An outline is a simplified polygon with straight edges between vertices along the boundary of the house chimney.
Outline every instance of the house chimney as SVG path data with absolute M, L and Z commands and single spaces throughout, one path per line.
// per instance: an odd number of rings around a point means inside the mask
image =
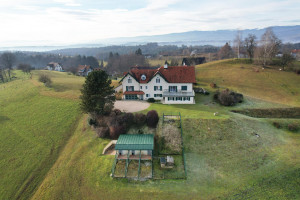
M 164 69 L 168 69 L 168 65 L 167 61 L 165 61 L 164 68 Z

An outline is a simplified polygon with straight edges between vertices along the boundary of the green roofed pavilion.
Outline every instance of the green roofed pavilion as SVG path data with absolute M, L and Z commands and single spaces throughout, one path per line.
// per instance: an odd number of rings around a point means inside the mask
M 117 141 L 115 148 L 117 150 L 154 150 L 154 135 L 150 134 L 124 134 L 120 135 Z

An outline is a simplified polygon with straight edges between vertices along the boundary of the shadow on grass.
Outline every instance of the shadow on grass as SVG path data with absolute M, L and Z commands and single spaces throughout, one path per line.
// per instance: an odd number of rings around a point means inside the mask
M 5 116 L 1 116 L 0 114 L 0 123 L 4 122 L 5 121 L 6 121 L 11 119 Z

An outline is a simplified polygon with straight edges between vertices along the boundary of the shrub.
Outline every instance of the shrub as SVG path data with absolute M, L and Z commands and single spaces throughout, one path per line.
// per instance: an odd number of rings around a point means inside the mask
M 299 75 L 300 75 L 300 70 L 296 70 L 295 73 Z
M 95 128 L 96 133 L 98 137 L 103 138 L 107 137 L 109 134 L 109 128 L 107 127 L 97 127 L 99 128 Z
M 123 115 L 124 121 L 125 122 L 127 126 L 129 126 L 133 123 L 134 119 L 134 115 L 131 113 L 126 113 Z
M 111 139 L 118 139 L 118 138 L 121 134 L 125 134 L 126 132 L 126 128 L 122 125 L 117 125 L 113 126 L 110 126 L 109 129 L 109 134 Z
M 113 109 L 115 110 L 111 111 L 117 115 L 120 115 L 122 113 L 121 110 L 117 109 Z
M 156 127 L 159 120 L 159 118 L 158 114 L 156 110 L 152 110 L 148 112 L 146 118 L 148 128 L 149 127 L 154 128 Z
M 210 83 L 210 87 L 213 88 L 217 88 L 217 87 L 216 83 Z
M 44 74 L 40 74 L 40 75 L 38 80 L 43 83 L 45 83 L 43 84 L 47 87 L 51 87 L 50 86 L 52 82 L 51 79 L 48 75 Z
M 134 117 L 134 123 L 139 126 L 143 125 L 146 121 L 146 115 L 142 113 L 136 113 Z
M 88 123 L 90 126 L 94 126 L 97 125 L 97 121 L 90 117 L 88 119 Z
M 241 103 L 243 100 L 243 95 L 239 93 L 234 93 L 236 92 L 231 91 L 228 89 L 227 89 L 220 92 L 219 91 L 215 94 L 213 98 L 222 105 L 227 106 L 232 106 L 236 104 L 237 103 Z
M 274 126 L 279 129 L 280 127 L 281 129 L 281 127 L 280 123 L 276 122 L 273 122 L 273 126 Z
M 154 103 L 155 101 L 155 99 L 153 98 L 149 98 L 147 101 L 150 103 Z
M 291 131 L 297 131 L 299 128 L 297 124 L 288 124 L 288 130 Z
M 111 112 L 114 106 L 112 103 L 106 103 L 103 108 L 103 114 L 105 115 L 109 115 Z

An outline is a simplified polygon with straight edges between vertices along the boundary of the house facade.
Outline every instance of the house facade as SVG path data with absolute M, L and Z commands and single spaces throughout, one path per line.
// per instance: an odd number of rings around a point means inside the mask
M 50 71 L 60 71 L 60 72 L 64 71 L 61 65 L 61 64 L 53 62 L 51 62 L 47 64 L 46 69 Z
M 195 104 L 195 94 L 193 88 L 193 84 L 196 83 L 195 74 L 195 67 L 191 66 L 170 66 L 166 65 L 159 68 L 155 68 L 135 67 L 125 74 L 121 81 L 123 89 L 123 100 L 148 100 L 149 98 L 153 98 L 160 101 L 165 104 Z
M 77 75 L 80 76 L 86 76 L 91 72 L 94 70 L 90 67 L 92 66 L 86 65 L 79 65 L 77 71 Z

